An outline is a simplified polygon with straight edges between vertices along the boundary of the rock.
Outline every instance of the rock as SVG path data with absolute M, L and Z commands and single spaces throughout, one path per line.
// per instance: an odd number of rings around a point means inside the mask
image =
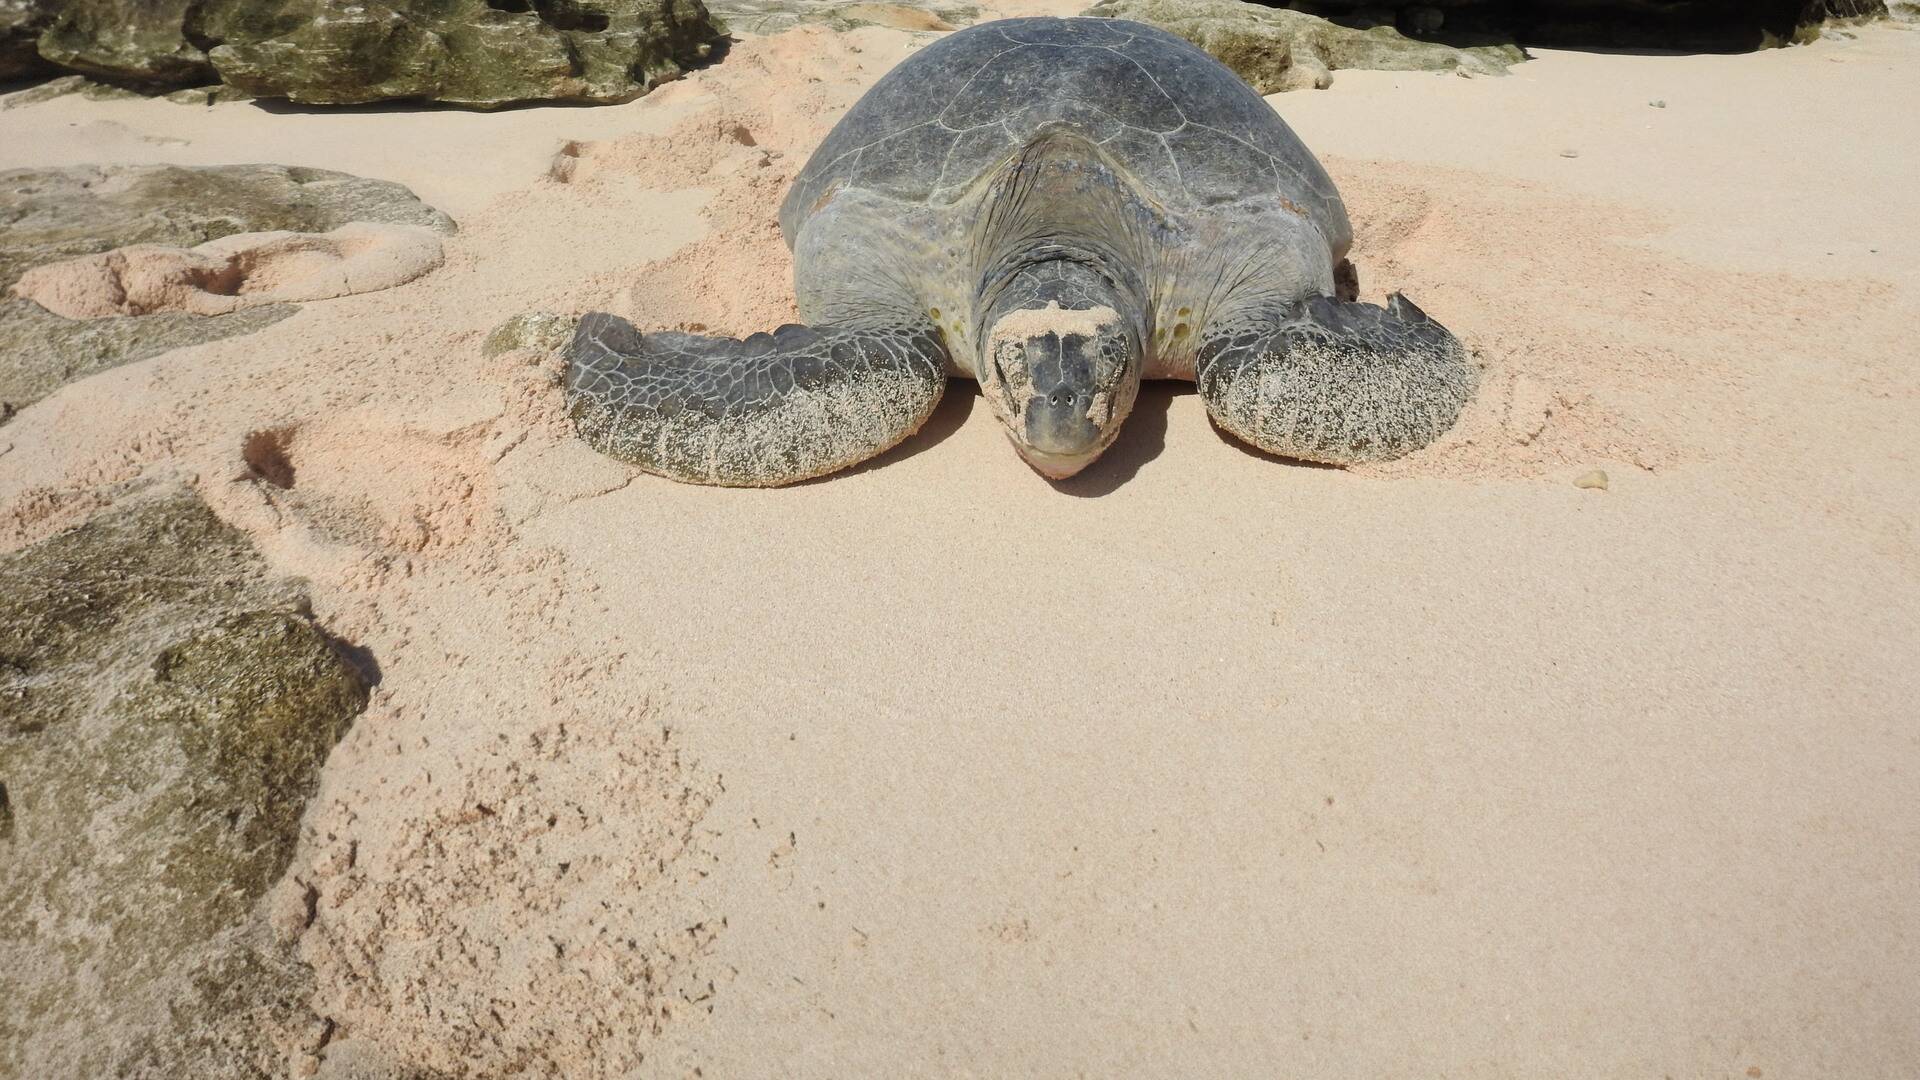
M 707 7 L 734 32 L 764 35 L 773 34 L 804 24 L 817 23 L 841 32 L 866 25 L 916 31 L 950 31 L 978 20 L 979 8 L 961 4 L 852 2 L 845 0 L 713 0 Z
M 65 0 L 57 6 L 58 14 L 37 40 L 39 53 L 46 60 L 65 69 L 100 78 L 154 88 L 173 87 L 211 81 L 214 73 L 205 53 L 188 38 L 187 21 L 196 6 L 196 0 Z
M 168 487 L 137 494 L 75 529 L 0 559 L 0 726 L 0 783 L 6 790 L 5 874 L 0 876 L 0 969 L 8 972 L 8 1007 L 0 1016 L 0 1075 L 57 1078 L 119 1075 L 221 1077 L 282 1075 L 288 1040 L 316 1021 L 305 1010 L 312 975 L 274 938 L 259 904 L 285 871 L 323 761 L 368 700 L 362 668 L 313 621 L 298 583 L 273 577 L 245 536 L 221 523 L 190 490 Z
M 227 102 L 253 100 L 256 96 L 240 89 L 219 84 L 214 84 L 209 86 L 184 89 L 172 92 L 166 95 L 166 99 L 177 104 L 190 105 L 210 105 Z
M 144 316 L 75 320 L 55 315 L 26 299 L 0 299 L 0 425 L 25 406 L 48 396 L 63 385 L 112 368 L 153 357 L 172 349 L 254 332 L 294 314 L 299 308 L 288 303 L 213 317 L 170 312 Z
M 356 222 L 416 225 L 444 234 L 455 230 L 451 218 L 422 203 L 402 185 L 323 170 L 270 165 L 242 165 L 199 168 L 168 166 L 90 166 L 0 171 L 0 296 L 33 267 L 141 243 L 191 247 L 237 233 L 276 230 L 317 234 Z M 61 319 L 26 299 L 0 298 L 0 399 L 17 409 L 80 377 L 175 348 L 257 330 L 296 310 L 283 305 L 212 317 L 173 313 L 79 321 Z
M 1391 70 L 1456 71 L 1472 74 L 1504 74 L 1507 67 L 1526 58 L 1517 47 L 1502 45 L 1461 48 L 1409 38 L 1389 24 L 1358 30 L 1309 14 L 1234 0 L 1103 0 L 1083 13 L 1090 16 L 1130 19 L 1158 26 L 1189 40 L 1229 66 L 1262 94 L 1330 85 L 1332 70 L 1357 68 Z
M 8 110 L 37 104 L 60 97 L 76 94 L 90 100 L 106 100 L 144 97 L 136 91 L 96 81 L 82 75 L 71 75 L 49 80 L 41 84 L 0 97 L 0 110 Z
M 246 93 L 316 104 L 350 104 L 392 99 L 425 99 L 479 108 L 539 100 L 628 101 L 704 59 L 725 31 L 697 0 L 153 0 L 0 0 L 0 70 L 25 75 L 53 66 L 154 92 L 224 82 Z
M 394 0 L 285 0 L 261 7 L 248 0 L 212 0 L 202 18 L 209 39 L 218 42 L 208 54 L 222 81 L 252 94 L 314 104 L 353 104 L 392 99 L 421 99 L 482 108 L 532 101 L 619 102 L 634 99 L 706 58 L 725 31 L 698 0 Z
M 531 312 L 515 316 L 502 323 L 491 332 L 481 346 L 482 356 L 491 358 L 516 350 L 551 352 L 566 344 L 574 329 L 575 319 L 548 312 Z
M 1609 480 L 1607 473 L 1602 470 L 1594 469 L 1575 478 L 1573 483 L 1576 488 L 1598 490 L 1608 490 Z

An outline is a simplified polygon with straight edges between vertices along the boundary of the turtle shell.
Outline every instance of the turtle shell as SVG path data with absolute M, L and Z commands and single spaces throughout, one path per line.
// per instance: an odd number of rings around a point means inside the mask
M 791 244 L 807 214 L 840 190 L 863 189 L 908 204 L 951 205 L 1036 139 L 1062 133 L 1083 137 L 1171 212 L 1191 211 L 1246 200 L 1285 200 L 1341 247 L 1349 231 L 1344 207 L 1324 169 L 1264 99 L 1229 69 L 1185 40 L 1146 24 L 1103 18 L 1020 18 L 980 24 L 937 40 L 887 73 L 843 116 L 796 178 L 781 209 L 781 225 Z

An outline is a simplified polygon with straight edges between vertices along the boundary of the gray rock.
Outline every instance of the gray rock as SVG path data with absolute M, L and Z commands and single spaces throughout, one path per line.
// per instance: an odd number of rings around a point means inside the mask
M 259 903 L 285 871 L 323 761 L 367 701 L 367 675 L 311 618 L 298 582 L 274 578 L 244 535 L 222 524 L 190 490 L 170 487 L 133 495 L 80 527 L 0 559 L 0 783 L 5 790 L 0 845 L 8 872 L 0 876 L 0 969 L 8 973 L 8 1005 L 0 1014 L 0 1075 L 44 1077 L 150 1076 L 243 1077 L 284 1075 L 287 1051 L 321 1028 L 305 1007 L 312 976 L 274 937 Z
M 631 100 L 704 60 L 724 31 L 698 0 L 509 0 L 284 0 L 259 11 L 246 0 L 217 0 L 202 18 L 207 39 L 220 42 L 208 54 L 222 81 L 253 94 L 315 104 L 351 104 L 393 99 L 420 99 L 481 108 L 533 101 L 617 102 Z
M 209 82 L 214 74 L 205 53 L 188 39 L 186 21 L 196 6 L 196 0 L 67 0 L 57 5 L 57 15 L 37 40 L 40 56 L 62 68 L 100 78 L 158 88 Z
M 704 59 L 725 30 L 697 0 L 114 0 L 0 0 L 0 78 L 30 75 L 52 66 L 151 91 L 191 88 L 221 80 L 251 94 L 317 104 L 348 104 L 393 99 L 435 100 L 477 108 L 540 100 L 629 101 Z
M 0 172 L 0 296 L 30 267 L 141 242 L 189 247 L 233 233 L 274 230 L 324 232 L 355 221 L 421 225 L 444 233 L 454 231 L 452 219 L 421 202 L 405 186 L 331 171 L 272 165 L 240 165 L 198 168 L 170 166 L 89 166 Z M 86 320 L 65 320 L 22 298 L 0 298 L 0 400 L 17 410 L 77 378 L 175 348 L 258 330 L 296 310 L 283 305 L 209 318 L 177 313 Z
M 232 101 L 252 100 L 257 96 L 237 88 L 216 83 L 205 87 L 194 87 L 175 91 L 166 95 L 166 100 L 182 105 L 209 105 Z
M 136 91 L 111 84 L 102 83 L 83 75 L 66 75 L 0 97 L 0 111 L 30 106 L 69 95 L 78 95 L 91 100 L 108 100 L 126 98 L 140 98 L 144 96 Z
M 175 312 L 76 320 L 54 315 L 29 300 L 12 298 L 0 299 L 0 389 L 0 401 L 5 407 L 0 423 L 20 409 L 46 397 L 64 385 L 96 373 L 156 356 L 172 349 L 254 332 L 297 312 L 297 305 L 278 304 L 212 317 Z
M 1263 94 L 1329 86 L 1332 70 L 1347 69 L 1458 71 L 1473 74 L 1505 74 L 1507 67 L 1526 58 L 1516 46 L 1498 45 L 1463 48 L 1406 37 L 1389 23 L 1358 30 L 1309 14 L 1234 0 L 1104 0 L 1087 10 L 1085 15 L 1133 20 L 1161 27 L 1190 41 L 1223 62 Z

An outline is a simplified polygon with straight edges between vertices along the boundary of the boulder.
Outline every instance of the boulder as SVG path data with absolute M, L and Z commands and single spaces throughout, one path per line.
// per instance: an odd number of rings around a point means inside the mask
M 132 495 L 86 524 L 0 559 L 0 749 L 0 969 L 8 973 L 8 1006 L 0 1012 L 0 1075 L 50 1078 L 148 1075 L 220 1078 L 285 1075 L 288 1056 L 317 1039 L 323 1026 L 306 1011 L 312 975 L 293 955 L 261 904 L 289 863 L 322 763 L 368 700 L 364 669 L 313 620 L 298 582 L 274 577 L 244 535 L 222 524 L 192 491 L 166 486 Z
M 1492 45 L 1463 48 L 1408 37 L 1389 24 L 1357 29 L 1298 11 L 1272 8 L 1239 0 L 1103 0 L 1084 13 L 1091 16 L 1128 19 L 1158 26 L 1189 40 L 1226 64 L 1262 94 L 1327 86 L 1335 69 L 1450 71 L 1487 75 L 1504 74 L 1509 65 L 1525 60 L 1524 52 L 1512 45 Z
M 532 101 L 619 102 L 635 98 L 706 58 L 723 31 L 698 0 L 287 0 L 265 4 L 244 0 L 217 0 L 203 9 L 202 34 L 215 43 L 209 55 L 222 81 L 256 95 L 316 104 L 352 104 L 391 99 L 421 99 L 482 108 Z
M 429 100 L 482 108 L 542 100 L 605 102 L 630 100 L 706 58 L 725 30 L 697 0 L 66 0 L 0 0 L 0 72 L 9 64 L 30 75 L 35 69 L 20 43 L 33 40 L 40 63 L 154 91 L 203 86 L 219 80 L 255 95 L 315 104 L 352 104 L 393 99 Z
M 0 111 L 26 107 L 70 95 L 75 95 L 91 100 L 137 99 L 145 96 L 136 91 L 113 84 L 100 82 L 83 75 L 67 75 L 47 80 L 27 88 L 0 96 Z
M 91 166 L 0 171 L 0 419 L 73 380 L 173 348 L 251 332 L 297 311 L 284 303 L 215 317 L 168 312 L 133 317 L 69 320 L 7 293 L 28 269 L 137 244 L 191 247 L 234 234 L 278 230 L 320 234 L 356 222 L 414 225 L 447 234 L 454 230 L 452 219 L 421 201 L 402 185 L 324 170 L 271 165 L 237 165 L 195 168 L 172 166 Z
M 159 89 L 208 82 L 214 73 L 203 50 L 187 38 L 186 21 L 198 0 L 61 0 L 53 20 L 38 39 L 40 56 L 62 68 L 107 80 Z

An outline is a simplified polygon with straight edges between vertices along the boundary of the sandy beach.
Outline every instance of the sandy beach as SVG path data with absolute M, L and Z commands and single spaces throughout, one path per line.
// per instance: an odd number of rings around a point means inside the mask
M 1275 460 L 1215 431 L 1190 384 L 1150 383 L 1116 446 L 1081 476 L 1054 485 L 1024 465 L 969 384 L 956 384 L 919 435 L 852 472 L 773 491 L 700 488 L 641 474 L 573 437 L 551 352 L 481 353 L 489 332 L 515 313 L 612 311 L 645 326 L 744 334 L 798 317 L 775 214 L 787 184 L 843 110 L 931 33 L 810 27 L 737 41 L 722 61 L 624 106 L 467 111 L 59 98 L 0 113 L 0 169 L 87 163 L 289 163 L 400 182 L 458 222 L 439 267 L 391 288 L 318 300 L 255 333 L 176 350 L 73 382 L 0 426 L 0 552 L 52 537 L 146 482 L 184 479 L 279 572 L 309 581 L 315 617 L 378 663 L 371 703 L 329 757 L 273 910 L 313 909 L 291 925 L 330 1033 L 326 1049 L 290 1054 L 289 1075 L 353 1076 L 329 1056 L 470 1077 L 1101 1076 L 1888 1078 L 1920 1071 L 1920 372 L 1912 336 L 1920 313 L 1920 33 L 1894 24 L 1742 56 L 1541 51 L 1504 78 L 1342 70 L 1331 88 L 1268 98 L 1335 177 L 1353 218 L 1362 298 L 1403 290 L 1458 334 L 1482 369 L 1480 391 L 1454 432 L 1398 463 L 1335 470 Z M 287 466 L 284 484 L 258 480 L 261 447 Z M 995 14 L 1066 12 L 1004 0 Z

